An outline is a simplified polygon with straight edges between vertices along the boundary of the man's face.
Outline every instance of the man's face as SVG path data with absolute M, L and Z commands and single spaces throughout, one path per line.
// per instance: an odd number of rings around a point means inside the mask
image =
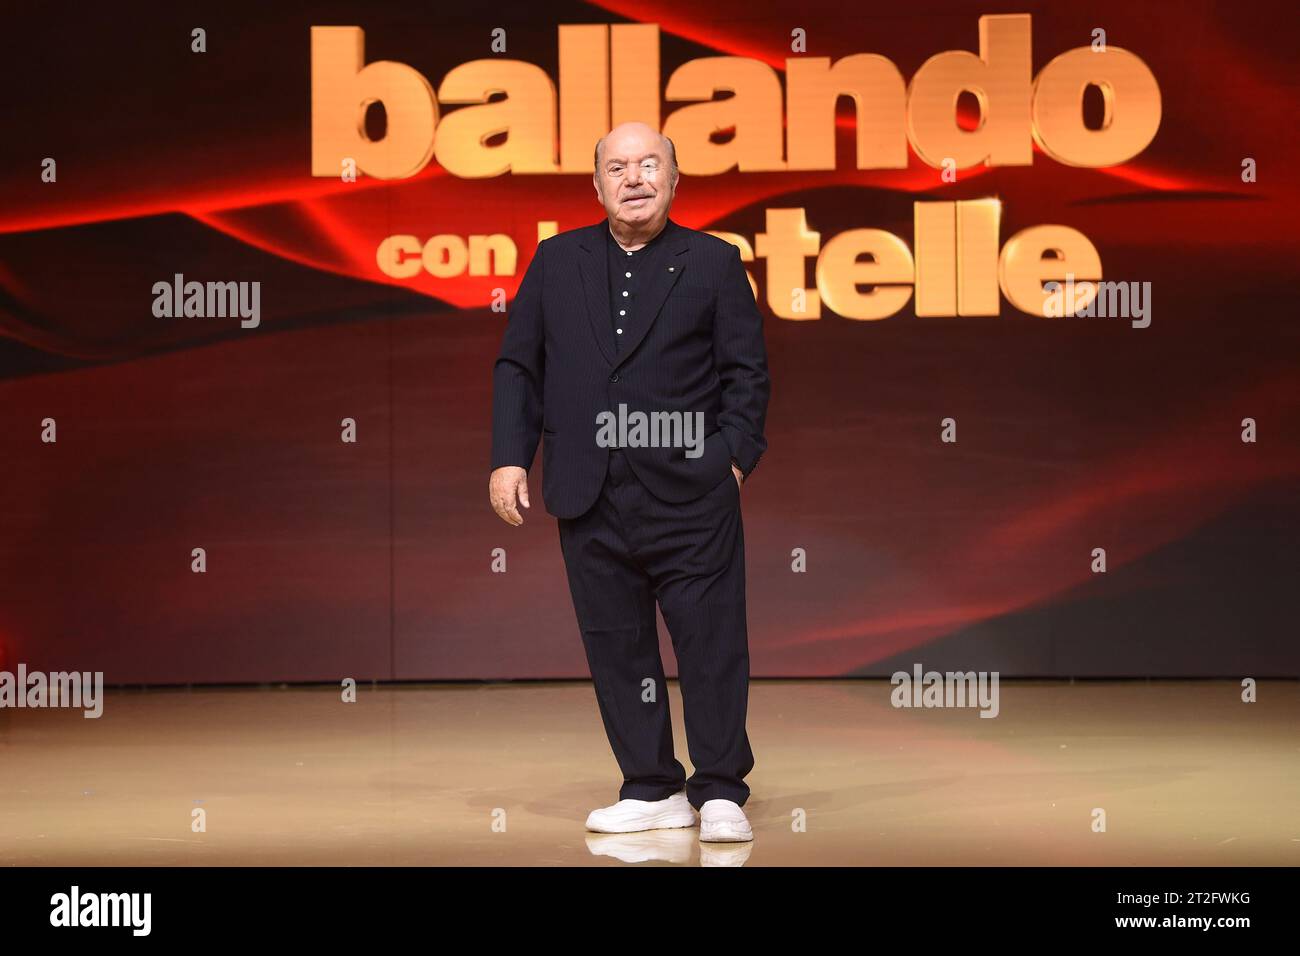
M 601 163 L 595 174 L 596 192 L 610 219 L 637 230 L 652 229 L 666 221 L 675 191 L 671 168 L 665 145 L 659 136 L 633 131 L 608 137 L 602 149 Z

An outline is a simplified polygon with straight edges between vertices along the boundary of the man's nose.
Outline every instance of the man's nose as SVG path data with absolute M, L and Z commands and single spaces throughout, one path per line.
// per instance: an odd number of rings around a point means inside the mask
M 634 165 L 628 167 L 625 176 L 625 181 L 631 185 L 635 186 L 640 181 L 640 171 L 639 166 Z

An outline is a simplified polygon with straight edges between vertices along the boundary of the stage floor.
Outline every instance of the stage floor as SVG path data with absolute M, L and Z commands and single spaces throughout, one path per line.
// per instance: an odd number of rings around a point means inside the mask
M 1257 703 L 1241 703 L 1238 682 L 1001 682 L 1000 715 L 988 720 L 973 709 L 895 709 L 885 680 L 753 681 L 751 685 L 748 731 L 756 759 L 746 811 L 756 832 L 753 844 L 701 844 L 696 829 L 625 835 L 588 834 L 583 823 L 590 809 L 615 802 L 621 777 L 609 750 L 590 683 L 360 685 L 355 704 L 343 704 L 338 688 L 307 687 L 109 690 L 99 720 L 68 710 L 0 710 L 0 865 L 615 865 L 638 860 L 686 865 L 1300 865 L 1300 685 L 1293 681 L 1261 681 Z M 678 685 L 670 687 L 678 757 L 690 773 Z M 191 831 L 195 809 L 205 811 L 206 832 Z M 1094 807 L 1105 811 L 1105 832 L 1093 832 Z

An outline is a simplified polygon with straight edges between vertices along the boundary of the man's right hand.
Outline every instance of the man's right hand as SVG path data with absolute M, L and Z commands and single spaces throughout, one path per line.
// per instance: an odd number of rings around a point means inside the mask
M 527 483 L 527 473 L 524 468 L 516 466 L 504 466 L 491 472 L 489 486 L 490 502 L 496 514 L 513 527 L 523 524 L 523 519 L 517 507 L 519 505 L 526 509 L 530 507 Z

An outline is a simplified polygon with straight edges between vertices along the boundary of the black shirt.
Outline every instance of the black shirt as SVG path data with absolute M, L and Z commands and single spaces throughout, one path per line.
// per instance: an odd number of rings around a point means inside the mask
M 632 336 L 632 330 L 647 318 L 637 313 L 638 295 L 646 288 L 662 245 L 661 240 L 667 230 L 666 226 L 642 248 L 631 252 L 623 249 L 606 226 L 606 251 L 610 310 L 613 326 L 616 351 L 621 351 L 621 343 Z

